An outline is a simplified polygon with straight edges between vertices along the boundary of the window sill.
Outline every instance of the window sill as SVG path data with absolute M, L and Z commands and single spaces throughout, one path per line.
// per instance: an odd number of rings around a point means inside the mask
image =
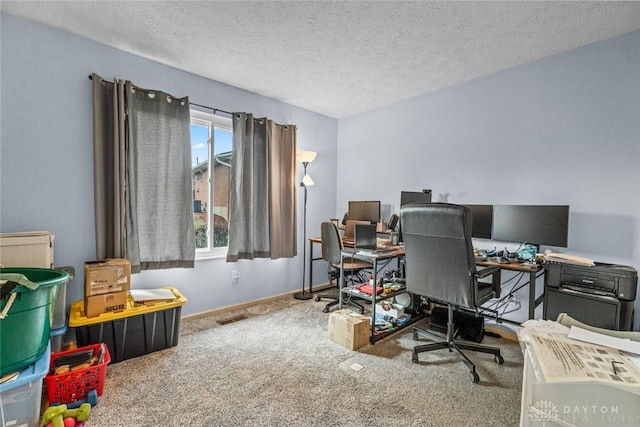
M 199 253 L 196 254 L 195 262 L 203 261 L 218 259 L 225 259 L 226 261 L 227 251 L 225 247 L 224 250 Z

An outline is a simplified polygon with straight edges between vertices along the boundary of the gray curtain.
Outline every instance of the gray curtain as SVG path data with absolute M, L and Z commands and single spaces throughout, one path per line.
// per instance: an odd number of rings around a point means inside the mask
M 99 76 L 93 73 L 94 121 L 94 195 L 97 259 L 112 257 L 127 258 L 131 263 L 132 272 L 148 269 L 194 267 L 195 244 L 191 175 L 190 119 L 188 98 L 176 99 L 165 93 L 138 88 L 127 81 L 106 82 Z
M 240 259 L 269 258 L 273 259 L 293 257 L 297 255 L 296 199 L 295 171 L 296 163 L 296 125 L 280 125 L 266 118 L 254 118 L 252 114 L 242 113 L 233 113 L 233 155 L 230 182 L 230 205 L 229 242 L 227 261 L 234 262 Z
M 126 86 L 129 114 L 129 144 L 127 152 L 126 207 L 126 255 L 132 266 L 132 272 L 147 269 L 178 268 L 193 268 L 195 258 L 195 240 L 191 172 L 190 117 L 188 97 L 177 99 L 163 92 L 140 89 L 128 82 Z
M 96 259 L 115 258 L 121 258 L 125 256 L 125 242 L 124 238 L 125 224 L 124 214 L 125 198 L 124 186 L 125 180 L 125 104 L 124 81 L 116 80 L 112 83 L 104 81 L 100 76 L 92 73 L 93 95 L 93 137 L 94 159 L 94 201 L 95 223 Z

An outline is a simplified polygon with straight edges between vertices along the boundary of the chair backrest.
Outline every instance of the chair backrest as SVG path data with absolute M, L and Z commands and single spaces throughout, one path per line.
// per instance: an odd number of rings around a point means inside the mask
M 343 247 L 340 235 L 337 227 L 332 222 L 323 222 L 321 225 L 322 257 L 323 259 L 331 264 L 340 263 L 341 259 L 341 252 Z
M 443 302 L 461 306 L 475 307 L 475 280 L 476 268 L 471 237 L 472 220 L 469 207 L 444 203 L 417 203 L 405 205 L 401 208 L 401 219 L 405 253 L 407 290 Z

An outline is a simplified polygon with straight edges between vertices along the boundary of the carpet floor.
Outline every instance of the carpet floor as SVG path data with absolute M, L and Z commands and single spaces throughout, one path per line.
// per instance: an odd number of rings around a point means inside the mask
M 222 315 L 182 320 L 180 340 L 177 346 L 108 366 L 104 392 L 86 424 L 92 426 L 426 426 L 517 426 L 519 422 L 523 359 L 519 344 L 503 338 L 484 337 L 483 344 L 500 346 L 505 361 L 503 365 L 496 364 L 492 355 L 466 352 L 476 364 L 480 380 L 476 385 L 471 382 L 468 370 L 456 355 L 445 350 L 421 354 L 419 363 L 411 362 L 412 349 L 417 344 L 409 327 L 371 345 L 352 351 L 328 339 L 328 314 L 321 312 L 325 302 L 301 301 L 288 297 Z M 426 326 L 426 320 L 421 320 L 417 325 Z

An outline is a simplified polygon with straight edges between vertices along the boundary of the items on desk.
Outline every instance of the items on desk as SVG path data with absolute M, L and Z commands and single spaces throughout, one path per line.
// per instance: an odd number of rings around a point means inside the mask
M 393 231 L 389 233 L 389 244 L 395 246 L 399 244 L 399 236 L 398 232 Z
M 581 265 L 590 266 L 595 266 L 595 263 L 593 259 L 584 258 L 572 255 L 559 253 L 554 253 L 548 252 L 550 253 L 545 254 L 545 259 L 548 261 L 552 261 L 563 262 Z
M 373 285 L 371 284 L 362 284 L 357 287 L 358 290 L 363 293 L 368 295 L 372 295 L 373 293 Z M 383 287 L 377 286 L 375 287 L 376 293 L 376 294 L 380 294 L 384 290 Z
M 404 315 L 404 306 L 395 303 L 389 302 L 376 303 L 376 315 L 386 319 L 388 317 L 392 319 L 397 319 Z
M 411 314 L 405 313 L 395 318 L 391 316 L 382 314 L 376 312 L 376 317 L 374 325 L 374 333 L 378 335 L 393 331 L 404 326 L 411 321 Z

